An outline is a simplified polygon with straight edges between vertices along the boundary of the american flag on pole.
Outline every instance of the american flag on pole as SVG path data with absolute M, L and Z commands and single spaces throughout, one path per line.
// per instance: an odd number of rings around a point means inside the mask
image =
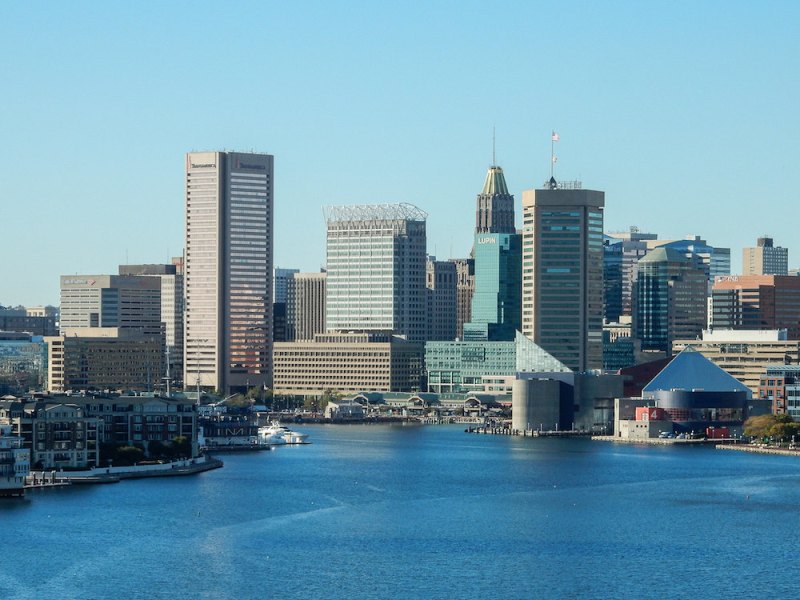
M 556 142 L 560 140 L 560 136 L 554 130 L 552 133 L 552 141 Z

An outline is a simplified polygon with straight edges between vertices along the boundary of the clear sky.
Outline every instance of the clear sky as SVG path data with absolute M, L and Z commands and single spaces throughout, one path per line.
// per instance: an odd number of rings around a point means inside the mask
M 326 259 L 322 205 L 410 202 L 428 211 L 428 250 L 441 258 L 467 255 L 471 246 L 476 198 L 491 160 L 492 126 L 497 130 L 497 157 L 519 208 L 522 190 L 540 186 L 549 175 L 550 131 L 558 131 L 556 178 L 582 180 L 584 187 L 606 191 L 606 231 L 636 226 L 668 239 L 699 233 L 713 245 L 731 247 L 734 269 L 739 269 L 741 250 L 766 233 L 790 250 L 790 267 L 800 266 L 800 250 L 793 247 L 798 224 L 798 187 L 794 181 L 800 161 L 799 115 L 800 2 L 670 1 L 427 2 L 194 2 L 3 2 L 0 14 L 0 219 L 3 247 L 0 263 L 0 305 L 58 303 L 59 274 L 115 273 L 119 263 L 164 262 L 183 251 L 184 153 L 193 150 L 254 150 L 275 155 L 275 265 L 317 271 Z

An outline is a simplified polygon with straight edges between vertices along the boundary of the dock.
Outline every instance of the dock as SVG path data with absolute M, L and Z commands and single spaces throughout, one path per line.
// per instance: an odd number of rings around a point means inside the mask
M 591 436 L 593 432 L 582 430 L 515 430 L 506 426 L 500 426 L 484 425 L 486 426 L 470 427 L 464 430 L 468 433 L 515 436 L 526 437 L 557 437 L 561 438 L 584 437 Z
M 719 444 L 714 447 L 719 450 L 732 450 L 751 453 L 789 456 L 800 457 L 800 449 L 792 449 L 763 446 L 748 444 L 740 444 L 736 445 L 724 444 Z

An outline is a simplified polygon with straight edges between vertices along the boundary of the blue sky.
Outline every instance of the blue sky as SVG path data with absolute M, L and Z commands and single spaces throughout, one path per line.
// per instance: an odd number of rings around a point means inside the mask
M 3 3 L 0 27 L 0 222 L 4 245 L 0 271 L 0 305 L 58 303 L 59 274 L 115 272 L 119 262 L 165 262 L 183 247 L 183 156 L 186 151 L 209 149 L 253 150 L 275 154 L 275 265 L 316 271 L 325 261 L 322 205 L 410 202 L 428 211 L 428 250 L 441 258 L 466 255 L 471 247 L 475 201 L 491 159 L 492 126 L 497 130 L 497 159 L 519 204 L 522 190 L 541 185 L 549 174 L 550 131 L 559 131 L 557 179 L 580 179 L 586 187 L 606 191 L 606 230 L 622 230 L 633 224 L 668 239 L 700 234 L 713 245 L 731 247 L 734 269 L 739 269 L 741 249 L 765 233 L 790 250 L 790 267 L 800 266 L 800 254 L 792 252 L 798 212 L 798 189 L 792 180 L 800 159 L 799 92 L 800 2 L 446 2 L 418 3 L 342 2 L 73 2 Z

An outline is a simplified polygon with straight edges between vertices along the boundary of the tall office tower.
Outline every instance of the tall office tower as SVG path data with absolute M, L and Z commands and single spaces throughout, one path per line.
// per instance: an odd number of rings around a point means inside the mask
M 161 284 L 161 319 L 164 329 L 169 376 L 172 381 L 181 381 L 183 376 L 183 347 L 184 287 L 181 258 L 173 258 L 171 264 L 119 265 L 119 274 L 123 276 L 147 276 L 160 278 Z
M 757 247 L 743 247 L 743 252 L 742 271 L 744 275 L 773 275 L 784 276 L 788 275 L 788 248 L 776 247 L 773 244 L 773 239 L 769 237 L 762 237 L 757 239 Z
M 631 226 L 628 231 L 607 233 L 604 240 L 604 317 L 607 322 L 618 322 L 621 316 L 631 316 L 631 294 L 636 277 L 636 267 L 639 260 L 649 252 L 648 244 L 657 239 L 657 234 L 643 233 L 637 227 Z
M 427 306 L 428 316 L 428 340 L 450 341 L 456 339 L 457 327 L 457 276 L 456 265 L 450 261 L 437 261 L 435 256 L 428 256 L 426 267 Z
M 325 313 L 327 272 L 318 273 L 296 273 L 287 280 L 287 341 L 303 341 L 312 340 L 316 334 L 325 332 Z
M 715 277 L 730 275 L 730 248 L 715 247 L 711 246 L 699 236 L 693 235 L 681 240 L 647 240 L 647 248 L 665 247 L 677 250 L 689 258 L 695 256 L 700 259 L 704 266 L 710 286 L 714 281 Z
M 62 331 L 67 328 L 110 327 L 125 329 L 136 329 L 146 335 L 162 336 L 161 299 L 161 279 L 152 277 L 120 275 L 67 275 L 60 278 L 60 292 L 61 312 L 60 327 Z
M 516 331 L 521 329 L 521 238 L 520 234 L 493 233 L 475 235 L 475 288 L 472 301 L 472 312 L 470 322 L 464 325 L 464 340 L 509 341 L 515 338 Z
M 287 303 L 287 288 L 289 279 L 291 278 L 293 274 L 299 273 L 299 269 L 274 267 L 273 272 L 274 277 L 273 300 L 274 303 Z
M 603 298 L 603 219 L 604 191 L 582 190 L 579 182 L 558 183 L 552 177 L 545 188 L 523 191 L 522 278 L 522 332 L 549 353 L 574 371 L 602 368 Z
M 666 247 L 661 247 L 650 252 L 639 261 L 634 298 L 633 330 L 635 338 L 640 341 L 642 352 L 662 352 L 671 355 L 673 340 L 699 339 L 706 323 L 707 297 L 707 281 L 704 267 L 697 257 L 688 258 L 679 251 Z
M 456 335 L 458 339 L 463 339 L 463 330 L 464 324 L 470 321 L 472 308 L 472 302 L 475 286 L 475 281 L 474 258 L 464 258 L 462 259 L 449 259 L 456 265 L 456 275 L 457 279 L 456 284 L 457 303 L 456 312 Z
M 508 191 L 502 168 L 495 165 L 490 167 L 487 173 L 483 188 L 477 197 L 476 223 L 475 234 L 489 233 L 508 233 L 512 234 L 516 232 L 514 218 L 514 197 Z
M 196 385 L 229 393 L 260 385 L 271 386 L 272 368 L 273 161 L 272 155 L 229 152 L 195 152 L 186 154 L 186 209 L 185 254 L 186 315 L 184 385 L 190 389 Z
M 790 340 L 800 340 L 800 277 L 792 276 L 762 275 L 748 275 L 746 276 L 735 276 L 717 277 L 712 290 L 711 329 L 720 329 L 761 330 L 787 329 Z
M 427 327 L 425 295 L 426 233 L 426 212 L 410 204 L 389 205 L 336 206 L 326 208 L 327 234 L 327 274 L 326 327 L 328 331 L 390 331 L 411 341 L 424 341 Z
M 298 273 L 300 269 L 286 269 L 277 267 L 273 269 L 274 276 L 273 287 L 273 341 L 289 341 L 288 321 L 287 292 L 288 283 L 294 273 Z

